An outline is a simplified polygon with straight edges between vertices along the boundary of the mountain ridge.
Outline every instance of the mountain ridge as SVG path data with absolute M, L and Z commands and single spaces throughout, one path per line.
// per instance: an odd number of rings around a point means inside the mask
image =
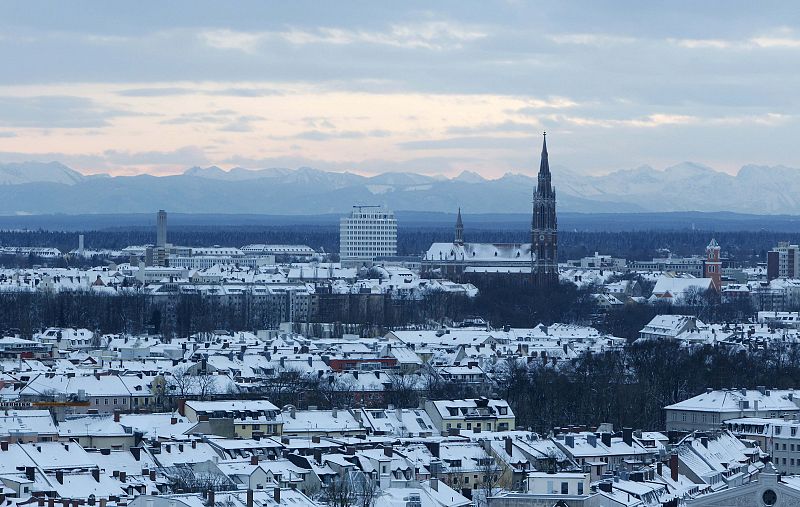
M 347 172 L 331 172 L 308 167 L 251 169 L 240 167 L 225 170 L 216 166 L 187 168 L 183 173 L 169 176 L 138 175 L 134 176 L 85 175 L 58 162 L 22 162 L 0 165 L 0 214 L 103 213 L 138 213 L 163 208 L 178 212 L 220 213 L 311 214 L 346 212 L 354 204 L 380 204 L 396 209 L 436 212 L 449 212 L 460 207 L 471 213 L 524 213 L 529 211 L 532 191 L 536 183 L 535 175 L 510 172 L 498 178 L 488 179 L 474 172 L 464 171 L 452 178 L 411 172 L 389 172 L 370 176 Z M 560 211 L 591 213 L 621 213 L 694 211 L 707 212 L 726 211 L 757 214 L 800 214 L 800 169 L 783 166 L 745 165 L 734 175 L 692 162 L 684 162 L 659 170 L 646 165 L 598 176 L 585 176 L 559 166 L 553 166 L 553 181 L 557 191 Z

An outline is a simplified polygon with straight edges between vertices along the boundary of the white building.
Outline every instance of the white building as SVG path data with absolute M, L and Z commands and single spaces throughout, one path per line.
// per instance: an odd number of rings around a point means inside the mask
M 354 206 L 350 216 L 341 218 L 340 227 L 340 256 L 343 263 L 356 264 L 369 263 L 377 257 L 397 256 L 397 222 L 393 212 L 379 206 Z

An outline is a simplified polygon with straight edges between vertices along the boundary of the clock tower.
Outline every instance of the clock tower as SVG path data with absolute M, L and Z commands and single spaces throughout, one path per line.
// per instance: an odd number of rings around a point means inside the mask
M 544 136 L 537 186 L 533 195 L 532 238 L 532 272 L 534 284 L 539 287 L 550 287 L 558 284 L 557 233 L 556 202 L 556 193 L 552 186 L 546 142 L 546 132 Z

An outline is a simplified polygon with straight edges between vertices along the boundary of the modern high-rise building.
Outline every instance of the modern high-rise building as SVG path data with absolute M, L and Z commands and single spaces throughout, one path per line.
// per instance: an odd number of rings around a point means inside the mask
M 342 263 L 350 265 L 370 264 L 377 257 L 397 256 L 397 222 L 393 212 L 381 206 L 354 206 L 349 216 L 342 218 L 340 224 L 340 256 Z
M 156 247 L 166 247 L 167 235 L 167 214 L 165 210 L 159 210 L 157 214 L 157 232 Z
M 147 254 L 148 265 L 159 266 L 169 266 L 169 246 L 167 243 L 167 214 L 165 210 L 159 210 L 157 213 L 157 227 L 156 246 Z
M 779 242 L 778 245 L 767 253 L 767 276 L 768 280 L 772 280 L 776 278 L 796 278 L 800 277 L 800 247 L 797 245 L 792 245 L 787 242 Z
M 552 186 L 545 132 L 537 185 L 533 198 L 533 212 L 531 233 L 532 243 L 532 272 L 534 284 L 539 287 L 545 287 L 557 285 L 559 281 L 558 274 L 557 243 L 556 194 Z

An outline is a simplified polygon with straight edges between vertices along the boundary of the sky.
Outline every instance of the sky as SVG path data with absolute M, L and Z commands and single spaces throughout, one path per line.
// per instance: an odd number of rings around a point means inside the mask
M 649 165 L 659 169 L 688 160 L 732 173 L 745 164 L 800 166 L 800 151 L 794 147 L 800 135 L 800 11 L 794 2 L 708 1 L 618 1 L 526 2 L 522 1 L 356 2 L 173 1 L 167 2 L 36 1 L 0 2 L 0 162 L 57 160 L 85 173 L 176 175 L 191 166 L 265 168 L 310 166 L 318 169 L 373 174 L 402 171 L 453 176 L 468 170 L 492 179 L 508 172 L 533 173 L 538 166 L 542 132 L 547 130 L 551 164 L 589 175 Z

